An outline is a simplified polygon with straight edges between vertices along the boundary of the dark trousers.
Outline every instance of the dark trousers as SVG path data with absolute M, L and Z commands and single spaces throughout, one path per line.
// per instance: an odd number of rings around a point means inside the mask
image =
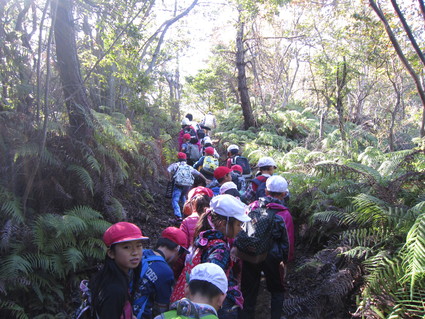
M 282 307 L 284 296 L 284 268 L 280 261 L 273 259 L 268 256 L 265 261 L 258 264 L 254 264 L 244 261 L 242 271 L 241 288 L 244 299 L 244 308 L 240 312 L 238 318 L 241 319 L 255 319 L 255 313 L 256 301 L 259 289 L 261 278 L 261 273 L 263 270 L 266 280 L 266 285 L 267 289 L 271 294 L 271 319 L 281 319 Z

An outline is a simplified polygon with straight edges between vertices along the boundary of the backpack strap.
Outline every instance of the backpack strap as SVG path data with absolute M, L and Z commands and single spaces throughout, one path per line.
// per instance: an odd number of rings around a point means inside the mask
M 142 279 L 146 273 L 149 267 L 149 263 L 155 261 L 159 261 L 166 262 L 164 258 L 161 256 L 155 255 L 151 255 L 143 258 L 142 259 L 142 267 L 140 275 L 140 279 Z M 137 319 L 141 319 L 145 308 L 149 298 L 148 297 L 150 296 L 143 296 L 137 300 L 134 301 L 134 303 L 143 299 L 144 297 L 144 299 L 140 304 L 140 308 L 137 317 Z

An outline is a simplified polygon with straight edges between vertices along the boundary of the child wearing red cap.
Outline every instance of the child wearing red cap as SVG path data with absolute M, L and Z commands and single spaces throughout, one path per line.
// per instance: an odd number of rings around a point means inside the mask
M 154 248 L 155 249 L 145 249 L 143 252 L 143 258 L 147 260 L 147 269 L 138 285 L 136 285 L 135 299 L 133 305 L 133 311 L 137 318 L 149 319 L 168 310 L 172 288 L 174 284 L 174 275 L 171 266 L 178 258 L 179 255 L 186 251 L 188 246 L 186 236 L 181 230 L 175 227 L 169 227 L 164 229 Z
M 187 212 L 189 216 L 185 218 L 180 226 L 180 228 L 186 235 L 190 247 L 193 244 L 195 228 L 200 216 L 202 215 L 209 206 L 210 201 L 213 196 L 213 192 L 209 188 L 198 186 L 190 191 L 188 195 L 188 199 L 184 206 L 183 210 L 186 215 Z
M 209 146 L 210 147 L 205 148 L 204 152 L 205 154 L 192 166 L 199 171 L 205 176 L 210 179 L 212 179 L 213 178 L 215 169 L 219 166 L 219 162 L 217 158 L 214 156 L 215 150 L 213 147 Z
M 224 166 L 220 166 L 214 170 L 214 180 L 207 187 L 211 189 L 213 191 L 214 195 L 218 195 L 219 193 L 220 188 L 223 184 L 232 180 L 230 174 L 232 172 L 230 168 Z
M 104 264 L 101 270 L 90 280 L 89 285 L 92 295 L 92 302 L 97 318 L 106 318 L 117 319 L 132 318 L 132 310 L 131 303 L 134 297 L 134 293 L 129 294 L 129 282 L 138 283 L 141 270 L 141 263 L 143 248 L 142 241 L 149 238 L 144 237 L 139 227 L 131 223 L 125 222 L 115 223 L 105 231 L 103 238 L 104 243 L 107 247 L 107 251 Z
M 180 152 L 187 153 L 187 147 L 189 142 L 191 138 L 191 135 L 189 133 L 185 133 L 182 138 L 182 143 L 180 148 Z

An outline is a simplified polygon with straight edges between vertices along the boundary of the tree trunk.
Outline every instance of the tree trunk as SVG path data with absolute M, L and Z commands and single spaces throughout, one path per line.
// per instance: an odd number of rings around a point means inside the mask
M 241 12 L 239 15 L 238 28 L 236 40 L 236 45 L 237 49 L 236 56 L 236 64 L 238 72 L 238 90 L 240 93 L 241 106 L 242 108 L 244 119 L 244 128 L 247 129 L 250 127 L 255 127 L 256 123 L 253 114 L 249 96 L 246 78 L 245 68 L 246 64 L 244 60 L 245 51 L 244 50 L 243 39 L 244 27 L 244 23 L 241 19 Z
M 346 95 L 344 92 L 347 82 L 347 76 L 348 72 L 347 70 L 345 56 L 343 59 L 342 70 L 339 64 L 337 71 L 337 76 L 336 80 L 337 82 L 336 103 L 334 105 L 337 111 L 339 128 L 341 136 L 342 141 L 347 142 L 346 134 L 344 126 L 344 120 L 343 99 Z
M 93 135 L 93 129 L 90 123 L 92 117 L 87 96 L 80 72 L 80 67 L 77 54 L 75 32 L 73 22 L 72 10 L 73 0 L 53 0 L 51 6 L 57 6 L 57 10 L 56 19 L 53 21 L 54 25 L 55 38 L 57 61 L 60 77 L 62 83 L 65 101 L 69 117 L 70 131 L 70 135 L 82 141 L 89 141 Z
M 369 0 L 370 5 L 383 23 L 386 31 L 393 46 L 399 58 L 407 70 L 414 81 L 419 95 L 423 106 L 422 123 L 421 122 L 420 136 L 423 137 L 425 136 L 425 92 L 419 77 L 416 73 L 411 65 L 403 53 L 401 48 L 382 10 L 376 4 L 375 0 Z

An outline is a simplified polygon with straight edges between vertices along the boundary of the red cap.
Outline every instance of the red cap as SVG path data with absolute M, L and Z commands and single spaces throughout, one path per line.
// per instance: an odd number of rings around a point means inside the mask
M 187 237 L 185 233 L 180 229 L 175 227 L 168 227 L 162 231 L 161 236 L 163 238 L 164 238 L 168 239 L 187 250 L 188 245 L 187 242 Z
M 238 171 L 242 173 L 243 172 L 243 168 L 239 165 L 234 165 L 231 167 L 232 171 Z
M 191 135 L 188 133 L 187 133 L 183 135 L 183 138 L 187 140 L 190 140 L 191 139 Z
M 207 196 L 212 198 L 214 195 L 212 190 L 208 188 L 202 186 L 198 186 L 190 190 L 188 194 L 188 200 L 190 200 L 194 197 L 198 195 L 207 195 Z
M 218 166 L 214 171 L 214 176 L 216 179 L 220 179 L 224 177 L 227 174 L 231 172 L 231 169 L 227 168 L 229 167 L 222 166 Z
M 185 153 L 181 152 L 179 152 L 177 157 L 179 158 L 177 159 L 187 159 L 187 155 Z
M 118 243 L 131 241 L 144 239 L 148 239 L 148 237 L 144 237 L 139 227 L 134 224 L 127 222 L 119 222 L 114 224 L 108 228 L 105 232 L 103 236 L 103 240 L 106 246 L 109 247 L 114 244 Z
M 215 154 L 214 153 L 214 148 L 212 147 L 206 147 L 205 149 L 205 153 L 211 155 Z

